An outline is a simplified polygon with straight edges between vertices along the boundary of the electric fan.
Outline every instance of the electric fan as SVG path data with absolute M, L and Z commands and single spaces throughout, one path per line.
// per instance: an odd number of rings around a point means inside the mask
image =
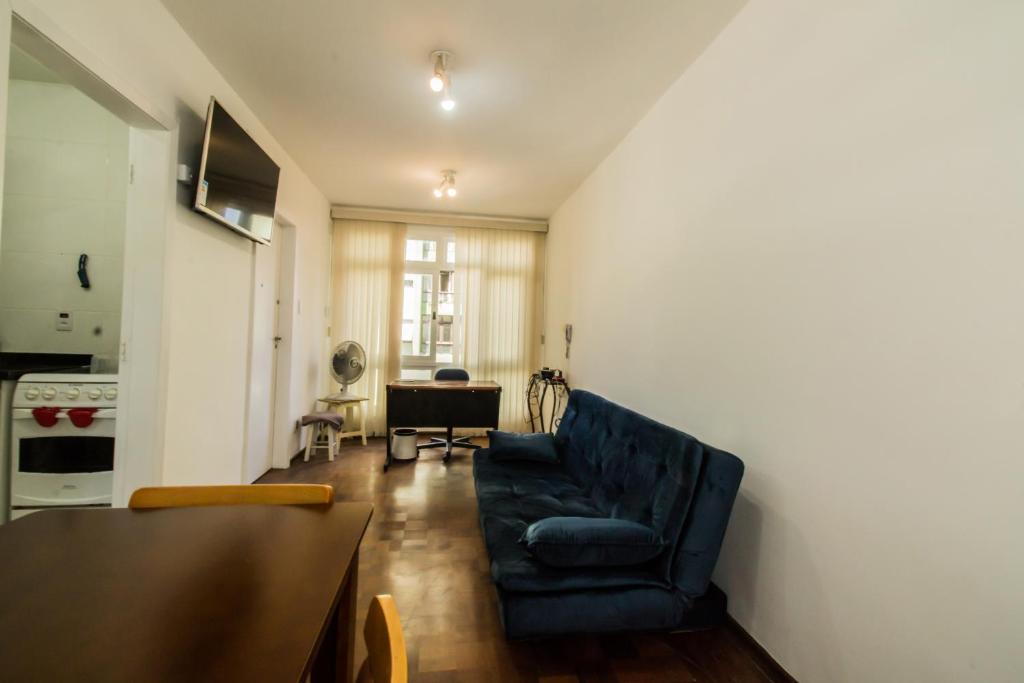
M 341 384 L 340 394 L 346 394 L 347 386 L 356 382 L 362 375 L 365 369 L 366 357 L 363 347 L 355 341 L 343 341 L 334 348 L 331 355 L 331 376 Z

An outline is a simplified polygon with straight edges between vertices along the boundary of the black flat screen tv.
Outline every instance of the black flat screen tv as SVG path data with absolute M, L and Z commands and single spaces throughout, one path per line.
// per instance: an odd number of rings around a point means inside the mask
M 280 168 L 212 96 L 207 115 L 203 148 L 193 209 L 258 243 L 269 244 L 272 236 L 280 172 Z

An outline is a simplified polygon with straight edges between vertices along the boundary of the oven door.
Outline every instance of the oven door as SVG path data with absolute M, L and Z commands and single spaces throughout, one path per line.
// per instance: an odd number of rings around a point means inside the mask
M 12 411 L 11 486 L 11 505 L 12 509 L 66 506 L 111 505 L 113 477 L 115 409 L 100 409 L 93 414 L 91 423 L 85 426 L 76 426 L 64 410 L 57 414 L 56 423 L 48 427 L 38 424 L 31 409 L 16 409 Z

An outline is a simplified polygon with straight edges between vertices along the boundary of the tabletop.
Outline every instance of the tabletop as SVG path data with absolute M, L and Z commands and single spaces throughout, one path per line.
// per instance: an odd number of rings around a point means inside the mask
M 346 577 L 372 513 L 369 503 L 337 503 L 329 506 L 228 506 L 141 510 L 91 509 L 43 511 L 0 527 L 0 679 L 12 681 L 301 681 L 309 671 L 315 651 L 330 628 Z
M 469 391 L 490 390 L 494 391 L 502 389 L 497 382 L 482 380 L 434 380 L 397 380 L 389 382 L 386 387 L 390 390 L 396 389 L 421 390 L 465 390 Z

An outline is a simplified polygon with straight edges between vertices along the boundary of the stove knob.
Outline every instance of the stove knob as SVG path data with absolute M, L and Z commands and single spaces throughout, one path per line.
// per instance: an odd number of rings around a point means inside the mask
M 67 389 L 64 395 L 66 399 L 73 400 L 78 399 L 82 391 L 77 387 L 71 387 Z
M 55 398 L 57 394 L 57 390 L 51 386 L 47 386 L 42 391 L 42 395 L 43 399 L 47 400 L 51 400 Z
M 89 390 L 87 395 L 89 399 L 96 400 L 102 397 L 102 390 L 98 387 Z
M 112 387 L 104 390 L 104 397 L 109 400 L 113 400 L 117 398 L 118 393 L 117 388 Z
M 29 400 L 34 400 L 38 398 L 40 393 L 39 389 L 36 387 L 29 387 L 25 392 L 25 398 Z

